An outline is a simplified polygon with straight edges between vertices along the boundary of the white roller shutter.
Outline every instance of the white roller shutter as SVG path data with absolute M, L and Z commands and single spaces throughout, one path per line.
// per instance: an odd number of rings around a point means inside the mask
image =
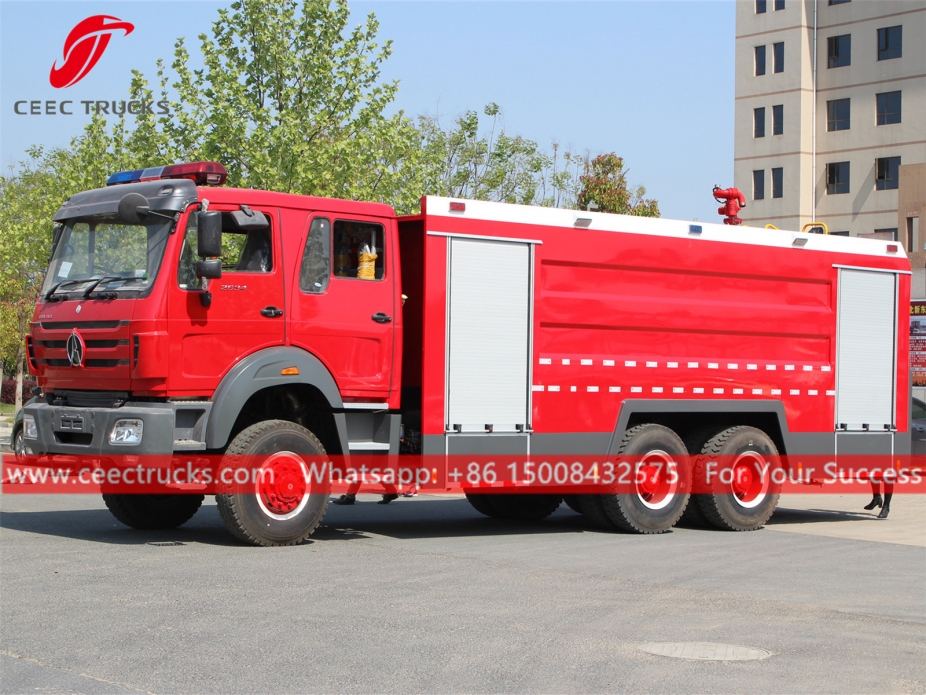
M 512 432 L 528 423 L 531 259 L 530 246 L 526 244 L 453 238 L 450 243 L 449 313 L 447 391 L 448 423 L 451 428 L 459 424 L 464 432 L 485 432 L 485 425 L 491 424 L 495 432 Z
M 884 431 L 885 424 L 894 426 L 895 357 L 896 323 L 896 275 L 889 273 L 840 269 L 838 295 L 837 380 L 836 425 L 846 424 L 848 430 L 862 430 L 865 423 L 872 431 Z

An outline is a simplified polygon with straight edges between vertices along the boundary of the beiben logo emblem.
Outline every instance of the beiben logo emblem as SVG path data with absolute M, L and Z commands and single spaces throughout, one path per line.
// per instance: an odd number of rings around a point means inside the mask
M 82 80 L 93 68 L 105 52 L 111 37 L 118 30 L 123 30 L 127 36 L 134 30 L 134 25 L 123 21 L 116 17 L 105 15 L 95 15 L 82 20 L 70 32 L 65 40 L 62 63 L 59 68 L 57 61 L 53 64 L 49 77 L 50 83 L 54 88 L 67 88 Z M 106 20 L 113 20 L 109 24 Z
M 81 336 L 74 330 L 67 340 L 66 345 L 68 359 L 72 367 L 82 367 L 85 353 L 85 344 Z

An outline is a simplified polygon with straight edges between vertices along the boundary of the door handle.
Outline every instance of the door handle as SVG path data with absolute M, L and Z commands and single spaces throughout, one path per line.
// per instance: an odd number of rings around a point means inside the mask
M 388 323 L 392 321 L 392 317 L 382 312 L 378 312 L 373 314 L 371 318 L 375 321 L 379 323 L 384 323 L 382 324 Z
M 276 318 L 283 315 L 283 311 L 273 306 L 268 306 L 260 311 L 261 315 L 272 318 Z

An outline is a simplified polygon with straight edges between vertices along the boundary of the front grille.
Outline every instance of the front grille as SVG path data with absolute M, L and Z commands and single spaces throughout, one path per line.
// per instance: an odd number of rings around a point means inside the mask
M 122 321 L 118 320 L 111 320 L 107 321 L 85 321 L 49 322 L 42 322 L 38 324 L 43 330 L 62 330 L 83 329 L 110 329 L 129 325 L 130 321 L 126 320 Z
M 128 339 L 119 340 L 113 339 L 111 340 L 85 340 L 85 344 L 88 349 L 111 348 L 121 345 L 128 345 Z M 45 340 L 43 341 L 37 341 L 39 345 L 45 348 L 56 349 L 66 349 L 66 340 Z
M 58 443 L 63 444 L 67 444 L 83 446 L 89 446 L 92 442 L 92 434 L 86 433 L 62 432 L 55 432 L 55 437 Z
M 101 368 L 121 366 L 130 364 L 128 359 L 88 359 L 84 361 L 84 366 L 90 368 Z M 40 364 L 46 364 L 55 367 L 67 367 L 71 365 L 68 359 L 50 359 L 46 358 L 38 360 Z
M 55 391 L 48 401 L 54 405 L 76 407 L 95 407 L 106 408 L 121 407 L 128 398 L 129 394 L 125 392 L 83 391 Z

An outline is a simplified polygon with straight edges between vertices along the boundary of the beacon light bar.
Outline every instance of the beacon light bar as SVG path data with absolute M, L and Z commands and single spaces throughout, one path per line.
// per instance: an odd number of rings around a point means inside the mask
M 227 177 L 227 172 L 222 164 L 215 162 L 190 162 L 114 173 L 107 181 L 107 186 L 165 179 L 190 179 L 198 185 L 208 185 L 219 186 L 225 184 Z

